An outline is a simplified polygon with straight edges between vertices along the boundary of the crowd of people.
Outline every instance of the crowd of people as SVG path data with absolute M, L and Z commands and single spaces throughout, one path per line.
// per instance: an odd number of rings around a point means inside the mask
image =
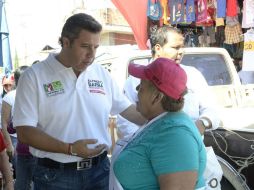
M 208 158 L 202 138 L 205 130 L 212 130 L 218 128 L 220 119 L 217 114 L 212 95 L 204 78 L 198 70 L 180 64 L 184 42 L 183 36 L 177 29 L 167 26 L 161 27 L 150 36 L 152 58 L 151 63 L 145 66 L 129 64 L 129 72 L 130 76 L 126 81 L 124 90 L 120 88 L 107 71 L 100 64 L 94 63 L 96 51 L 100 44 L 100 36 L 103 26 L 91 16 L 84 13 L 78 13 L 69 17 L 64 24 L 59 42 L 62 47 L 60 53 L 52 53 L 44 60 L 29 67 L 20 67 L 14 72 L 11 89 L 6 94 L 2 101 L 1 122 L 3 136 L 0 135 L 0 148 L 1 168 L 5 181 L 6 189 L 43 190 L 69 189 L 74 190 L 84 189 L 88 190 L 157 189 L 177 189 L 181 190 L 194 189 L 202 190 L 211 188 L 209 184 L 218 184 L 213 189 L 220 189 L 221 173 L 213 171 L 207 163 Z M 107 156 L 112 144 L 108 129 L 109 115 L 117 115 L 118 120 L 117 125 L 120 135 L 112 154 L 111 161 Z M 14 169 L 14 177 L 7 155 L 12 162 Z M 15 132 L 17 136 L 12 137 Z

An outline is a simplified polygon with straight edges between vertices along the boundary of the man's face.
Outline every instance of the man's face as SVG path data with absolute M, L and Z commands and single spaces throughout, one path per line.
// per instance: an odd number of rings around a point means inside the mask
M 182 57 L 182 49 L 184 46 L 184 39 L 182 35 L 177 33 L 169 32 L 168 35 L 168 43 L 161 47 L 161 46 L 157 44 L 155 48 L 156 53 L 155 54 L 156 58 L 161 57 L 163 57 L 175 60 L 178 64 L 179 63 Z
M 13 88 L 13 84 L 4 84 L 3 87 L 6 93 L 10 92 Z
M 67 38 L 65 38 L 64 45 L 65 53 L 67 54 L 66 56 L 68 60 L 67 66 L 68 66 L 72 67 L 75 73 L 80 73 L 85 70 L 86 70 L 87 67 L 91 65 L 94 60 L 97 48 L 99 47 L 100 39 L 100 33 L 93 33 L 86 30 L 82 30 L 79 35 L 79 38 L 75 39 L 71 45 L 70 42 Z

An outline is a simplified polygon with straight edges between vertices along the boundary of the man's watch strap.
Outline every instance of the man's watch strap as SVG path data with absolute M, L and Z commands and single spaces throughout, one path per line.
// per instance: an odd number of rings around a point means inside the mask
M 210 128 L 210 124 L 208 120 L 204 118 L 200 118 L 199 120 L 200 120 L 205 128 Z
M 68 146 L 68 154 L 73 156 L 77 156 L 78 154 L 74 152 L 73 152 L 72 148 L 73 144 L 69 143 Z

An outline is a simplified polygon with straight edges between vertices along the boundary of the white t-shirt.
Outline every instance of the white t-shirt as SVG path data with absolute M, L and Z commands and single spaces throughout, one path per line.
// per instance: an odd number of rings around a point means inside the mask
M 14 108 L 15 99 L 16 95 L 16 90 L 13 90 L 9 92 L 4 96 L 2 101 L 5 102 L 10 105 L 12 109 L 11 110 L 11 116 L 13 116 Z
M 11 106 L 11 117 L 13 117 L 14 110 L 14 106 L 16 94 L 16 90 L 13 90 L 9 92 L 3 97 L 2 102 L 6 102 L 7 104 Z M 17 135 L 15 132 L 14 134 L 10 134 L 10 136 L 17 137 Z M 2 105 L 1 106 L 2 108 Z
M 109 115 L 115 115 L 120 113 L 131 105 L 130 101 L 126 98 L 111 77 L 107 70 L 98 64 L 94 63 L 77 77 L 71 68 L 66 68 L 55 59 L 55 54 L 50 54 L 48 58 L 44 61 L 34 65 L 30 68 L 20 77 L 15 104 L 14 117 L 13 121 L 15 126 L 29 126 L 36 127 L 50 135 L 62 141 L 71 143 L 81 139 L 98 139 L 98 144 L 104 143 L 111 147 L 111 140 L 108 128 Z M 30 152 L 37 157 L 46 157 L 63 163 L 81 160 L 81 158 L 57 153 L 46 152 L 30 147 Z
M 212 123 L 212 129 L 215 129 L 219 127 L 220 119 L 217 112 L 215 98 L 212 92 L 208 87 L 207 83 L 201 72 L 199 72 L 196 68 L 188 66 L 182 65 L 181 66 L 185 71 L 187 75 L 187 83 L 188 93 L 184 96 L 185 100 L 183 111 L 185 112 L 195 121 L 201 117 L 206 117 L 210 119 Z M 134 124 L 125 119 L 121 117 L 117 117 L 117 128 L 118 132 L 121 137 L 125 137 L 130 135 L 139 128 Z M 136 86 L 140 83 L 140 79 L 130 76 L 126 81 L 124 86 L 124 90 L 125 94 L 133 103 L 137 101 L 137 95 Z

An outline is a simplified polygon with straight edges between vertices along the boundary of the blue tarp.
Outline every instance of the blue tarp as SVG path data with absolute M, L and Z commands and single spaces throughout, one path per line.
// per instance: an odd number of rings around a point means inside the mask
M 4 4 L 5 3 L 1 0 L 0 3 L 0 40 L 1 38 L 0 45 L 0 67 L 3 67 L 5 73 L 2 74 L 7 74 L 11 72 L 12 70 L 12 63 L 10 47 L 9 38 L 9 32 L 7 22 L 5 9 Z

